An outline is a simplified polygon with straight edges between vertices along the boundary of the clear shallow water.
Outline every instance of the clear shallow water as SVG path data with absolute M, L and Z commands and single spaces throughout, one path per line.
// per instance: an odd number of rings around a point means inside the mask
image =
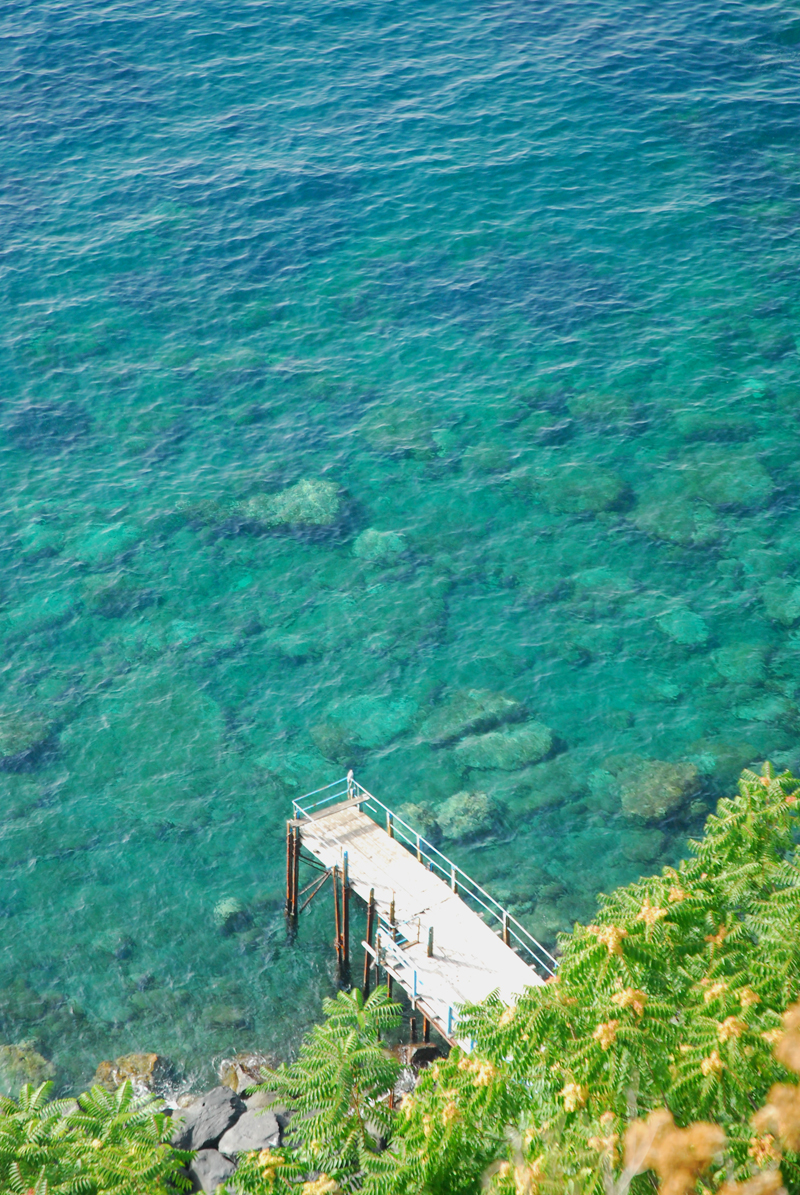
M 320 906 L 291 948 L 282 937 L 283 827 L 292 796 L 345 770 L 320 752 L 331 715 L 366 694 L 380 728 L 355 756 L 358 777 L 388 803 L 441 803 L 461 788 L 487 789 L 506 801 L 506 825 L 490 840 L 449 849 L 545 939 L 591 914 L 596 894 L 678 856 L 717 795 L 750 758 L 796 763 L 800 540 L 799 449 L 798 28 L 777 5 L 497 4 L 171 3 L 160 6 L 38 3 L 0 8 L 3 84 L 0 387 L 3 750 L 32 737 L 42 747 L 0 771 L 0 1010 L 4 1041 L 36 1038 L 65 1083 L 87 1082 L 99 1058 L 145 1047 L 163 1052 L 202 1078 L 210 1057 L 254 1046 L 282 1051 L 332 985 L 329 908 Z M 559 736 L 560 756 L 525 773 L 460 771 L 452 747 L 433 748 L 418 729 L 448 694 L 471 686 L 515 697 Z M 343 488 L 342 518 L 327 532 L 262 531 L 236 517 L 237 503 L 305 478 L 333 480 Z M 622 814 L 619 794 L 633 756 L 695 764 L 700 793 L 648 829 Z M 354 556 L 355 538 L 368 527 L 403 533 L 406 551 L 378 564 Z M 252 914 L 251 932 L 221 936 L 212 911 L 224 897 L 238 897 Z

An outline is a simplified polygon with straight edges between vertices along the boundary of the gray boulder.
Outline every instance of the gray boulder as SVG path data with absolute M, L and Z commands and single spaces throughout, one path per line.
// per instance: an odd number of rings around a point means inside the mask
M 180 1113 L 180 1121 L 176 1113 L 176 1124 L 171 1143 L 178 1149 L 203 1151 L 216 1146 L 222 1136 L 239 1118 L 247 1110 L 244 1101 L 228 1087 L 215 1087 Z
M 269 1110 L 248 1110 L 223 1135 L 219 1142 L 219 1151 L 228 1156 L 233 1156 L 241 1152 L 279 1147 L 281 1131 L 277 1117 Z
M 236 1167 L 234 1162 L 224 1156 L 215 1149 L 201 1149 L 196 1154 L 188 1169 L 189 1176 L 193 1181 L 195 1191 L 202 1191 L 212 1195 L 216 1192 L 218 1187 L 233 1175 Z

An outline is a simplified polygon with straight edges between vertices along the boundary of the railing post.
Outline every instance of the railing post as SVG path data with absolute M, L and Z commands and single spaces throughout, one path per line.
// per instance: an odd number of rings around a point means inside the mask
M 347 799 L 350 800 L 354 798 L 354 782 L 353 784 L 354 774 L 351 768 L 347 775 Z
M 387 809 L 386 818 L 386 831 L 389 837 L 394 839 L 394 833 L 393 816 L 391 812 Z
M 452 1006 L 448 1006 L 447 1027 L 447 1034 L 448 1038 L 452 1038 L 453 1022 L 453 1013 Z
M 510 939 L 508 915 L 507 911 L 503 909 L 502 924 L 502 940 L 506 946 L 510 946 Z
M 422 860 L 420 837 L 419 832 L 416 837 L 416 847 L 417 861 L 421 862 Z
M 451 865 L 451 888 L 454 893 L 458 894 L 458 887 L 456 877 L 456 870 L 454 865 Z
M 427 947 L 427 957 L 433 957 L 434 937 L 434 928 L 432 924 L 429 928 Z

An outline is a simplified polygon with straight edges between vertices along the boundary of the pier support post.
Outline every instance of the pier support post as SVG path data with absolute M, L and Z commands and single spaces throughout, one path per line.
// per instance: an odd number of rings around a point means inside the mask
M 345 866 L 342 873 L 342 958 L 340 980 L 343 986 L 350 988 L 350 901 L 351 893 L 345 852 Z
M 295 937 L 297 926 L 299 891 L 299 869 L 301 838 L 299 826 L 287 821 L 287 864 L 286 887 L 286 907 L 287 931 L 291 939 Z
M 366 944 L 371 947 L 374 929 L 375 910 L 374 887 L 370 891 L 367 909 Z M 365 1002 L 369 997 L 370 991 L 370 972 L 372 963 L 372 959 L 368 950 L 365 950 L 363 981 L 363 997 Z
M 332 870 L 334 905 L 335 935 L 335 944 L 337 968 L 337 975 L 341 981 L 342 963 L 342 943 L 341 914 L 339 890 L 339 868 L 335 864 Z
M 430 1024 L 429 1020 L 426 1015 L 423 1019 L 423 1043 L 430 1043 Z

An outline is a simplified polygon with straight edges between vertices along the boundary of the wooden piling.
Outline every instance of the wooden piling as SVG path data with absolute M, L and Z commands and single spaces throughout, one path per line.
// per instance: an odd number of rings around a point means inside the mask
M 366 942 L 368 946 L 372 947 L 372 939 L 374 930 L 375 910 L 375 906 L 374 887 L 370 891 L 367 909 Z M 372 958 L 368 950 L 365 950 L 363 981 L 363 997 L 366 1002 L 370 993 L 370 971 L 372 963 Z
M 429 1020 L 426 1015 L 423 1019 L 423 1042 L 428 1043 L 430 1042 L 430 1024 Z
M 293 829 L 290 822 L 287 822 L 287 842 L 286 865 L 286 916 L 292 916 L 292 890 L 293 868 Z
M 293 905 L 292 914 L 295 919 L 298 915 L 299 891 L 299 868 L 301 848 L 301 832 L 299 826 L 294 826 L 293 872 L 292 886 L 293 892 Z
M 335 944 L 337 964 L 337 972 L 341 978 L 342 968 L 342 934 L 341 913 L 339 895 L 339 868 L 335 865 L 332 872 L 334 901 L 335 927 Z
M 427 957 L 429 958 L 433 957 L 434 943 L 434 928 L 432 925 L 429 927 L 427 949 Z
M 410 1019 L 410 1040 L 412 1044 L 416 1044 L 418 1039 L 417 1034 L 417 1018 L 412 1016 Z
M 344 870 L 342 876 L 342 950 L 341 979 L 344 984 L 349 986 L 350 980 L 350 905 L 351 889 Z
M 299 893 L 299 867 L 301 840 L 299 827 L 287 821 L 287 852 L 286 875 L 286 906 L 287 928 L 291 937 L 295 934 L 298 915 Z

